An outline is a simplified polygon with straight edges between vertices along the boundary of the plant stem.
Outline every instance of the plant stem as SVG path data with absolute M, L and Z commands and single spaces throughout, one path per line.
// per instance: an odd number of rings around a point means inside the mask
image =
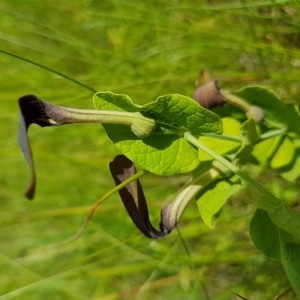
M 226 98 L 226 102 L 230 104 L 239 108 L 245 112 L 249 111 L 251 105 L 239 97 L 234 95 L 229 92 L 222 90 L 222 93 L 225 98 Z
M 189 142 L 196 147 L 200 149 L 209 155 L 229 169 L 231 171 L 239 176 L 261 193 L 271 199 L 282 202 L 281 201 L 281 200 L 276 197 L 246 173 L 230 162 L 223 157 L 219 155 L 209 148 L 203 144 L 189 132 L 185 132 L 184 134 L 184 138 Z
M 55 70 L 51 68 L 36 62 L 18 55 L 4 50 L 0 49 L 0 53 L 6 54 L 7 55 L 18 59 L 41 68 L 57 75 L 74 83 L 94 93 L 98 92 L 94 89 L 69 76 L 65 74 Z
M 201 134 L 204 136 L 213 138 L 218 139 L 230 141 L 234 142 L 241 143 L 241 138 L 239 137 L 223 134 L 222 135 L 211 133 L 204 133 L 206 134 Z
M 277 136 L 284 135 L 286 134 L 287 130 L 286 128 L 283 128 L 281 129 L 269 131 L 265 133 L 261 134 L 260 139 L 260 141 L 275 137 Z
M 141 170 L 131 176 L 109 191 L 103 196 L 99 199 L 97 201 L 93 206 L 90 211 L 84 222 L 77 232 L 72 236 L 68 239 L 63 242 L 49 246 L 51 248 L 64 246 L 76 240 L 77 239 L 81 236 L 88 225 L 95 212 L 99 206 L 101 204 L 107 199 L 111 196 L 130 183 L 138 179 L 145 174 L 147 173 L 145 172 L 147 171 Z
M 241 98 L 226 91 L 221 90 L 221 92 L 224 97 L 226 102 L 240 109 L 246 113 L 247 118 L 252 118 L 256 123 L 260 123 L 264 118 L 264 112 L 262 108 L 258 106 L 249 104 L 248 102 Z

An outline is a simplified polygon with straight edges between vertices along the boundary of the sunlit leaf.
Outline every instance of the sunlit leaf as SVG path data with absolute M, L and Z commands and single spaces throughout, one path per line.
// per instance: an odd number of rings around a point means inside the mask
M 269 163 L 268 159 L 271 152 L 276 142 L 275 138 L 272 138 L 264 140 L 263 141 L 256 144 L 253 150 L 252 154 L 256 159 L 260 165 L 265 166 Z
M 300 139 L 296 138 L 291 139 L 289 136 L 283 138 L 281 137 L 276 137 L 265 140 L 256 144 L 254 149 L 252 153 L 258 162 L 263 166 L 269 166 L 275 169 L 280 169 L 281 176 L 290 182 L 294 182 L 300 175 Z
M 284 179 L 291 182 L 295 182 L 296 179 L 299 178 L 300 174 L 300 150 L 298 147 L 295 152 L 296 156 L 293 164 L 289 169 L 282 170 L 281 175 Z
M 173 131 L 167 134 L 162 133 L 159 129 L 150 136 L 144 139 L 140 139 L 135 136 L 129 128 L 121 125 L 105 124 L 104 127 L 108 135 L 123 154 L 133 161 L 135 165 L 156 174 L 163 175 L 170 175 L 178 173 L 183 173 L 191 171 L 197 167 L 199 163 L 196 149 L 185 140 L 180 134 L 187 130 L 191 130 L 197 133 L 204 132 L 209 132 L 220 133 L 222 130 L 222 124 L 218 116 L 205 109 L 200 107 L 196 102 L 189 98 L 178 95 L 170 95 L 159 97 L 157 100 L 142 107 L 132 103 L 128 96 L 121 95 L 105 92 L 99 92 L 94 99 L 95 105 L 97 109 L 116 110 L 122 111 L 126 110 L 135 111 L 139 111 L 156 120 L 159 125 Z
M 236 141 L 229 140 L 223 139 L 219 139 L 205 136 L 201 136 L 200 138 L 201 142 L 207 146 L 212 149 L 217 153 L 222 155 L 223 154 L 227 153 L 230 151 L 239 147 L 240 143 Z M 226 118 L 222 118 L 223 128 L 223 134 L 225 135 L 232 136 L 234 137 L 239 135 L 240 126 L 241 126 L 240 122 L 232 118 L 224 117 Z M 212 157 L 202 151 L 199 151 L 199 158 L 201 161 L 206 160 L 212 160 Z
M 221 181 L 215 185 L 213 188 L 207 191 L 202 195 L 200 197 L 197 201 L 199 212 L 204 222 L 208 227 L 213 228 L 216 215 L 226 202 L 230 196 L 236 192 L 240 187 L 240 186 L 236 184 L 232 185 L 225 181 Z
M 137 112 L 139 109 L 137 105 L 134 105 L 132 101 L 128 95 L 122 94 L 117 94 L 110 92 L 97 92 L 94 96 L 93 101 L 94 99 L 94 104 L 98 110 L 104 110 L 126 111 Z
M 295 158 L 295 150 L 293 141 L 291 141 L 287 136 L 280 145 L 279 149 L 278 150 L 273 158 L 271 162 L 271 167 L 274 168 L 279 168 L 287 165 L 292 162 Z
M 157 121 L 168 126 L 176 128 L 184 132 L 190 130 L 191 134 L 198 135 L 204 133 L 213 133 L 222 134 L 222 122 L 218 116 L 210 111 L 202 107 L 189 97 L 176 94 L 171 94 L 158 97 L 156 101 L 150 103 L 143 106 L 141 110 L 148 113 Z

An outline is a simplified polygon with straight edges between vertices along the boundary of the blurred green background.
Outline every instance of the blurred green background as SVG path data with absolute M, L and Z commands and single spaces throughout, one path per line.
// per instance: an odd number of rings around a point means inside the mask
M 127 215 L 117 195 L 102 204 L 81 238 L 63 246 L 53 246 L 68 239 L 79 229 L 94 202 L 107 192 L 114 185 L 108 170 L 108 162 L 119 152 L 106 136 L 102 128 L 96 125 L 79 125 L 42 129 L 36 126 L 31 127 L 29 133 L 33 149 L 38 177 L 37 197 L 31 203 L 22 196 L 30 173 L 17 143 L 18 125 L 17 99 L 24 94 L 32 93 L 49 102 L 70 107 L 93 108 L 91 92 L 53 73 L 0 52 L 1 78 L 0 217 L 0 299 L 171 299 L 240 299 L 239 295 L 249 299 L 295 299 L 280 265 L 265 258 L 255 249 L 248 236 L 248 223 L 255 207 L 249 194 L 240 194 L 228 203 L 220 216 L 215 230 L 207 229 L 198 214 L 196 204 L 192 203 L 185 212 L 178 227 L 170 236 L 160 240 L 149 240 L 138 232 Z M 275 91 L 287 102 L 299 103 L 300 32 L 299 1 L 194 1 L 80 0 L 68 1 L 48 0 L 40 1 L 2 0 L 0 4 L 0 48 L 63 73 L 97 90 L 128 94 L 137 103 L 146 103 L 163 94 L 178 93 L 191 96 L 200 69 L 210 69 L 223 87 L 234 90 L 248 84 L 261 84 Z M 150 175 L 142 179 L 154 224 L 158 222 L 160 209 L 176 195 L 176 191 L 188 177 L 162 178 Z

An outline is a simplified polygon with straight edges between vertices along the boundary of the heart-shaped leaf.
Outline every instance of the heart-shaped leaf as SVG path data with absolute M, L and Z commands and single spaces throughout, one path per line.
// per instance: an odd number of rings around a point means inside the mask
M 138 111 L 153 119 L 157 122 L 158 126 L 157 130 L 151 135 L 143 139 L 139 139 L 128 127 L 122 125 L 108 124 L 103 125 L 108 135 L 123 154 L 133 161 L 135 165 L 158 175 L 169 175 L 190 172 L 198 166 L 199 162 L 196 148 L 186 141 L 181 135 L 186 131 L 190 131 L 195 134 L 208 133 L 222 133 L 222 123 L 219 117 L 213 113 L 203 108 L 193 100 L 184 96 L 178 95 L 168 95 L 160 97 L 154 102 L 141 106 L 133 104 L 128 96 L 115 94 L 110 92 L 99 92 L 95 94 L 94 101 L 96 108 L 100 110 L 131 111 Z
M 169 125 L 183 132 L 188 131 L 194 135 L 199 135 L 205 133 L 211 133 L 222 134 L 222 124 L 219 116 L 202 107 L 195 101 L 188 97 L 176 94 L 170 94 L 158 97 L 156 101 L 150 103 L 145 105 L 141 108 L 141 111 L 146 112 L 159 123 Z

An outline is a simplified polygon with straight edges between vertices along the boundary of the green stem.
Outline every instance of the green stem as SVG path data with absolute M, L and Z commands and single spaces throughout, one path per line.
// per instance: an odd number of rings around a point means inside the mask
M 287 129 L 285 128 L 283 128 L 281 129 L 269 131 L 260 135 L 260 141 L 264 140 L 278 136 L 285 135 L 287 133 Z
M 60 72 L 41 64 L 31 60 L 4 50 L 0 49 L 0 53 L 6 54 L 7 55 L 18 59 L 23 61 L 41 68 L 57 75 L 74 83 L 94 93 L 98 92 L 94 89 L 72 78 L 65 74 Z
M 213 138 L 218 139 L 230 141 L 234 142 L 241 143 L 241 138 L 239 137 L 223 134 L 222 135 L 211 133 L 203 133 L 205 134 L 201 134 L 204 136 Z
M 95 212 L 99 206 L 101 204 L 107 199 L 111 196 L 130 183 L 138 179 L 145 174 L 146 174 L 146 171 L 142 170 L 141 170 L 122 182 L 109 191 L 98 200 L 93 206 L 89 213 L 84 222 L 77 232 L 72 236 L 68 239 L 63 242 L 49 246 L 49 247 L 53 248 L 54 247 L 60 247 L 70 243 L 77 239 L 81 236 L 88 225 Z
M 246 173 L 230 162 L 223 157 L 219 155 L 209 148 L 203 144 L 196 138 L 188 132 L 184 132 L 184 138 L 189 142 L 196 147 L 200 149 L 212 157 L 226 167 L 231 171 L 239 176 L 261 193 L 269 198 L 273 199 L 277 201 L 282 201 L 276 197 Z
M 251 107 L 252 106 L 245 101 L 239 97 L 234 95 L 229 92 L 222 90 L 222 93 L 225 98 L 226 98 L 226 102 L 230 104 L 239 108 L 245 112 L 249 111 Z
M 237 107 L 245 112 L 247 117 L 253 119 L 256 123 L 260 123 L 264 118 L 264 112 L 262 108 L 255 105 L 252 105 L 243 99 L 228 92 L 222 90 L 221 92 L 224 97 L 225 97 L 225 101 L 230 104 Z

